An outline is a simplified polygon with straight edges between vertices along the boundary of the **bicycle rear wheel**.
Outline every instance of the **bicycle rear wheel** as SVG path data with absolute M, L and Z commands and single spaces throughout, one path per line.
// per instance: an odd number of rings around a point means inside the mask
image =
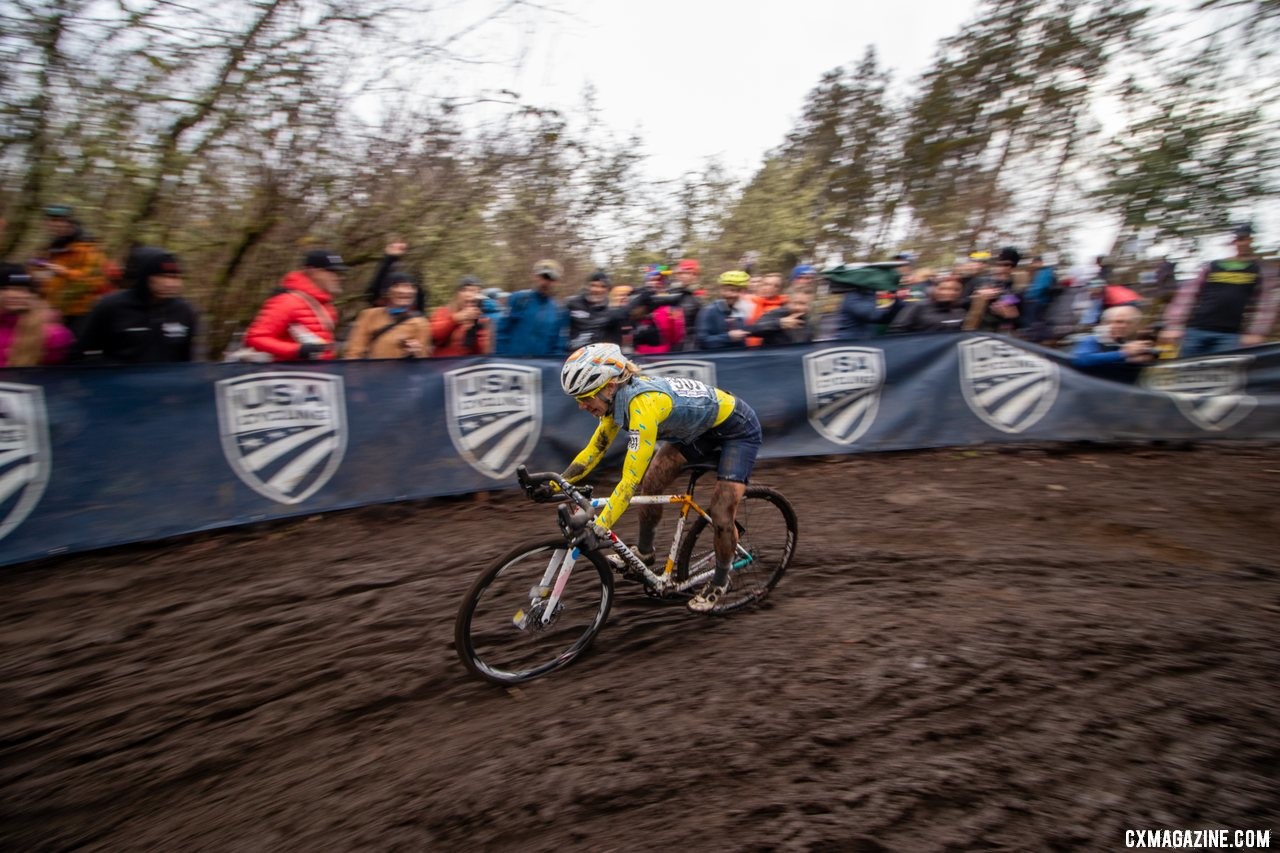
M 601 559 L 581 554 L 574 564 L 568 581 L 548 617 L 551 588 L 540 586 L 553 560 L 558 566 L 569 548 L 562 537 L 521 545 L 500 558 L 473 583 L 458 611 L 455 626 L 455 647 L 464 665 L 477 676 L 498 684 L 510 685 L 524 682 L 565 666 L 586 650 L 608 617 L 613 597 L 612 575 Z
M 772 488 L 761 486 L 748 486 L 736 514 L 740 546 L 748 555 L 736 554 L 734 570 L 730 572 L 728 590 L 721 603 L 712 612 L 718 614 L 730 612 L 764 599 L 779 581 L 790 563 L 796 546 L 798 527 L 795 511 L 787 499 Z M 677 561 L 676 576 L 682 582 L 714 570 L 716 562 L 714 550 L 714 533 L 707 519 L 699 517 L 685 535 Z

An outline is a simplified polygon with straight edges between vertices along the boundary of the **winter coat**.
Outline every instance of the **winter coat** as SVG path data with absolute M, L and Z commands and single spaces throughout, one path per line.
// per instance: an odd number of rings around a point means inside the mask
M 148 268 L 159 258 L 172 258 L 162 249 L 145 248 L 135 250 L 125 271 L 125 289 L 104 296 L 92 309 L 85 323 L 79 346 L 86 358 L 128 364 L 186 362 L 194 360 L 194 343 L 198 322 L 196 309 L 183 298 L 157 299 L 151 291 L 148 276 L 136 270 Z
M 932 333 L 961 331 L 968 311 L 963 301 L 940 303 L 930 299 L 921 301 L 907 304 L 894 320 L 890 327 L 890 332 L 919 332 Z
M 879 307 L 877 292 L 867 289 L 857 288 L 848 291 L 844 296 L 838 310 L 838 322 L 836 338 L 840 340 L 863 340 L 872 338 L 880 331 L 880 325 L 891 323 L 903 306 L 903 302 L 895 299 L 889 306 Z
M 427 319 L 415 310 L 411 309 L 394 314 L 382 306 L 364 310 L 359 314 L 345 347 L 344 358 L 393 359 L 406 357 L 405 341 L 416 340 L 423 346 L 422 355 L 429 355 L 431 351 L 431 326 Z
M 487 317 L 481 317 L 470 328 L 458 322 L 452 309 L 448 306 L 441 306 L 433 313 L 430 323 L 435 356 L 442 357 L 481 355 L 488 353 L 490 344 L 490 325 Z
M 42 339 L 41 353 L 38 363 L 42 365 L 50 365 L 62 363 L 69 355 L 75 344 L 75 340 L 70 330 L 59 322 L 57 313 L 49 309 L 41 301 L 29 310 L 44 313 L 45 319 L 40 330 Z M 27 316 L 23 313 L 0 313 L 0 367 L 9 367 L 11 354 L 18 332 L 18 324 Z
M 88 314 L 98 299 L 113 290 L 107 272 L 110 265 L 97 242 L 78 229 L 74 234 L 54 240 L 46 249 L 45 261 L 66 268 L 66 274 L 48 273 L 47 277 L 42 276 L 42 266 L 32 265 L 36 276 L 43 279 L 41 291 L 46 302 L 65 317 L 78 317 Z
M 400 259 L 398 256 L 384 254 L 366 290 L 366 301 L 371 306 L 380 307 L 385 305 L 387 301 L 387 292 L 390 287 L 393 269 Z M 415 284 L 416 293 L 414 307 L 421 314 L 425 313 L 425 294 L 422 287 Z
M 757 321 L 767 313 L 785 305 L 786 297 L 780 294 L 773 297 L 766 298 L 757 296 L 751 297 L 746 307 L 746 321 L 748 326 L 754 325 Z M 762 346 L 763 338 L 756 336 L 746 338 L 746 346 L 751 347 Z
M 658 308 L 636 325 L 633 337 L 636 354 L 663 354 L 680 350 L 685 336 L 684 317 L 682 309 L 672 304 Z
M 1145 365 L 1141 363 L 1129 362 L 1122 349 L 1123 343 L 1112 339 L 1107 324 L 1101 324 L 1095 328 L 1094 333 L 1083 337 L 1077 341 L 1071 353 L 1072 366 L 1088 373 L 1115 380 L 1131 382 L 1136 381 Z
M 782 328 L 781 321 L 792 313 L 789 307 L 784 305 L 766 313 L 754 324 L 749 328 L 750 332 L 762 340 L 762 346 L 766 347 L 809 342 L 813 340 L 815 330 L 811 315 L 806 316 L 803 324 L 793 329 Z
M 724 300 L 718 300 L 703 307 L 698 315 L 696 324 L 695 343 L 698 348 L 709 350 L 745 347 L 745 339 L 733 340 L 728 333 L 732 330 L 745 328 L 744 316 L 737 311 L 738 303 L 732 310 Z
M 499 354 L 513 356 L 561 356 L 567 351 L 568 314 L 560 302 L 552 296 L 536 290 L 524 290 L 511 294 L 508 300 L 508 308 L 499 325 L 497 340 Z
M 607 298 L 597 302 L 590 301 L 585 294 L 579 293 L 565 301 L 569 319 L 569 339 L 568 348 L 572 350 L 594 343 L 608 343 L 621 344 L 623 327 L 627 312 L 624 308 L 617 308 L 610 306 Z
M 268 298 L 246 331 L 244 342 L 250 348 L 269 354 L 276 360 L 304 360 L 311 358 L 326 360 L 336 358 L 333 346 L 338 313 L 330 294 L 314 282 L 303 271 L 292 271 L 285 275 L 275 293 Z M 309 294 L 325 313 L 323 319 L 300 293 Z M 329 345 L 321 351 L 319 345 Z

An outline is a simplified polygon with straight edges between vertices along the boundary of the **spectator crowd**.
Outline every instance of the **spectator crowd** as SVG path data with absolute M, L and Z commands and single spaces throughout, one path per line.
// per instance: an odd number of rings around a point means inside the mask
M 225 355 L 227 360 L 284 361 L 420 358 L 483 355 L 558 357 L 589 343 L 617 343 L 627 353 L 646 355 L 702 350 L 746 350 L 829 340 L 862 341 L 886 334 L 979 331 L 1012 335 L 1040 345 L 1071 347 L 1073 363 L 1086 370 L 1131 371 L 1158 357 L 1204 355 L 1261 343 L 1270 335 L 1280 300 L 1280 286 L 1263 276 L 1247 224 L 1234 230 L 1232 255 L 1204 266 L 1197 277 L 1178 283 L 1167 260 L 1135 288 L 1116 283 L 1106 259 L 1099 258 L 1092 275 L 1064 274 L 1049 254 L 1026 258 L 1015 248 L 971 253 L 946 270 L 919 266 L 906 252 L 885 263 L 865 266 L 883 273 L 871 284 L 841 274 L 858 266 L 823 274 L 807 263 L 784 272 L 754 269 L 748 258 L 738 268 L 707 275 L 696 258 L 648 267 L 636 284 L 617 282 L 598 269 L 579 284 L 566 281 L 562 265 L 552 258 L 535 262 L 525 285 L 509 291 L 463 276 L 446 302 L 429 310 L 423 284 L 401 267 L 407 244 L 390 242 L 363 293 L 365 306 L 344 329 L 339 304 L 349 269 L 338 252 L 320 249 L 305 252 L 297 269 L 287 272 Z M 181 259 L 161 247 L 135 247 L 121 267 L 112 263 L 68 207 L 54 206 L 43 211 L 49 240 L 38 259 L 0 266 L 0 366 L 26 366 L 82 360 L 115 363 L 183 362 L 199 359 L 200 321 L 196 307 L 184 297 Z

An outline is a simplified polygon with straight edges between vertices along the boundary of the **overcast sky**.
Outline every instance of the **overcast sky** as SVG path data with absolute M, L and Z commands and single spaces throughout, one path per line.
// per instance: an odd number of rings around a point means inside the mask
M 793 0 L 736 4 L 698 0 L 556 0 L 565 15 L 540 18 L 536 29 L 519 36 L 524 54 L 516 68 L 488 68 L 480 77 L 518 92 L 526 103 L 566 108 L 579 104 L 587 83 L 593 86 L 604 122 L 621 135 L 639 132 L 649 159 L 648 171 L 653 177 L 670 179 L 700 167 L 707 157 L 716 156 L 739 177 L 746 177 L 758 166 L 765 151 L 781 142 L 799 113 L 805 96 L 826 70 L 858 61 L 868 43 L 877 46 L 882 63 L 894 70 L 895 81 L 913 78 L 926 68 L 940 39 L 952 34 L 977 11 L 977 0 L 902 0 L 896 3 L 839 3 L 828 0 Z
M 482 29 L 490 57 L 506 54 L 504 61 L 482 66 L 466 66 L 435 82 L 463 96 L 504 88 L 517 92 L 523 103 L 572 111 L 581 104 L 585 87 L 592 86 L 602 122 L 620 138 L 638 133 L 646 156 L 645 172 L 651 180 L 673 180 L 716 157 L 740 181 L 751 176 L 767 150 L 779 144 L 798 118 L 805 97 L 826 70 L 858 62 L 868 44 L 876 46 L 882 67 L 892 70 L 892 85 L 902 93 L 929 66 L 939 41 L 958 32 L 978 12 L 979 0 L 902 0 L 886 3 L 840 3 L 833 0 L 761 0 L 740 4 L 694 0 L 551 0 L 560 13 L 538 13 L 525 20 Z M 1072 253 L 1079 260 L 1109 251 L 1118 223 L 1100 215 L 1091 218 L 1077 231 Z M 476 14 L 474 4 L 461 0 L 450 12 Z M 1257 223 L 1264 232 L 1273 216 L 1263 215 Z

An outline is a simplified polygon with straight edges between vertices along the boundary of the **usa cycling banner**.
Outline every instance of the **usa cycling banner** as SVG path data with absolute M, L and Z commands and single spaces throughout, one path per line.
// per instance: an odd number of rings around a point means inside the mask
M 561 470 L 589 438 L 596 422 L 559 391 L 560 360 L 473 358 L 285 364 L 210 364 L 5 370 L 0 382 L 0 564 L 264 520 L 370 504 L 512 487 L 515 467 Z M 1062 354 L 998 337 L 967 334 L 902 337 L 728 353 L 685 353 L 642 359 L 649 373 L 718 385 L 754 406 L 765 432 L 764 458 L 996 443 L 1128 439 L 1280 439 L 1280 345 L 1101 374 L 1078 373 Z

